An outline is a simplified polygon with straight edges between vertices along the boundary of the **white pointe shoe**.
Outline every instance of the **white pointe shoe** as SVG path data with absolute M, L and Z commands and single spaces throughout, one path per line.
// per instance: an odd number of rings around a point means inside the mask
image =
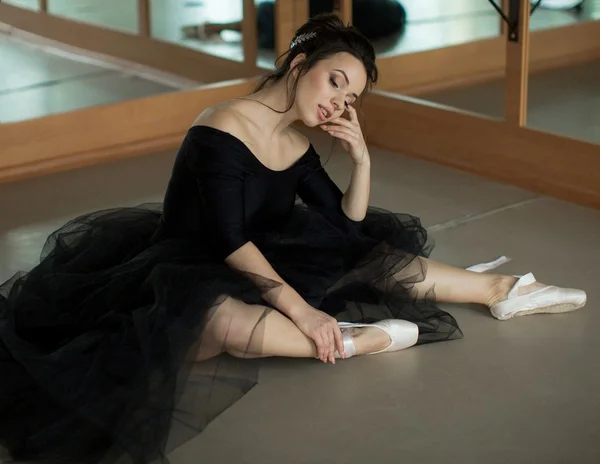
M 585 292 L 577 289 L 561 288 L 554 286 L 548 286 L 526 293 L 520 293 L 521 288 L 536 282 L 535 278 L 531 272 L 519 278 L 508 294 L 508 298 L 491 306 L 490 310 L 493 316 L 500 320 L 506 320 L 516 316 L 528 315 L 540 313 L 560 313 L 573 311 L 582 307 L 586 304 L 587 297 Z
M 353 338 L 348 328 L 375 327 L 385 332 L 392 341 L 385 349 L 379 351 L 367 353 L 371 355 L 386 352 L 391 352 L 409 348 L 417 343 L 419 332 L 418 326 L 412 322 L 396 319 L 389 319 L 370 324 L 339 322 L 343 337 L 344 350 L 346 359 L 356 355 L 356 347 L 354 343 Z M 336 349 L 335 358 L 341 357 Z
M 206 43 L 215 44 L 224 42 L 220 34 L 218 33 L 208 34 L 205 23 L 201 23 L 196 25 L 184 26 L 181 28 L 181 32 L 182 38 L 190 40 L 197 40 Z

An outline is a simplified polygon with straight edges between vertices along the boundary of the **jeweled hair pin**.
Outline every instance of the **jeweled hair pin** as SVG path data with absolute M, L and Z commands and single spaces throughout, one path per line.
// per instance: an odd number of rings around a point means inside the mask
M 299 35 L 296 39 L 293 40 L 290 46 L 290 49 L 292 49 L 296 46 L 309 40 L 317 36 L 317 32 L 310 32 L 312 33 L 307 33 Z

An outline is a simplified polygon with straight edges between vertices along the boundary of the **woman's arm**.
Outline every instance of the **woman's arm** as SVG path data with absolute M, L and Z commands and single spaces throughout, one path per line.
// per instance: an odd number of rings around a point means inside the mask
M 337 138 L 341 139 L 343 148 L 351 155 L 354 166 L 350 183 L 341 200 L 342 209 L 345 215 L 350 219 L 357 222 L 362 221 L 366 214 L 368 208 L 370 197 L 370 155 L 367 148 L 357 116 L 356 112 L 353 107 L 348 105 L 346 108 L 350 116 L 350 120 L 341 117 L 334 120 L 321 126 L 322 129 L 327 131 L 331 135 Z
M 204 148 L 196 153 L 189 153 L 187 163 L 196 179 L 206 214 L 206 227 L 214 227 L 215 245 L 227 265 L 244 275 L 255 283 L 261 292 L 262 298 L 291 319 L 303 333 L 315 342 L 319 357 L 322 361 L 335 363 L 334 354 L 336 347 L 340 354 L 344 356 L 342 335 L 336 319 L 312 307 L 288 284 L 275 271 L 263 254 L 249 238 L 245 230 L 244 193 L 245 163 L 239 157 L 239 153 L 225 149 Z
M 355 164 L 349 185 L 344 194 L 342 200 L 342 209 L 347 217 L 353 221 L 360 222 L 365 218 L 369 203 L 370 195 L 370 159 L 367 155 L 361 164 Z
M 335 350 L 345 357 L 342 333 L 336 319 L 312 307 L 289 285 L 278 275 L 257 247 L 251 242 L 247 242 L 227 257 L 225 261 L 230 267 L 248 276 L 261 288 L 263 298 L 282 313 L 288 316 L 301 331 L 315 343 L 318 357 L 321 361 L 335 363 Z M 271 281 L 265 284 L 265 278 Z
M 298 293 L 279 276 L 259 249 L 251 242 L 247 242 L 239 248 L 238 248 L 225 258 L 225 262 L 231 267 L 236 270 L 243 273 L 253 280 L 262 291 L 263 298 L 274 307 L 293 320 L 300 318 L 309 312 L 314 310 Z M 270 282 L 264 282 L 266 278 Z
M 336 319 L 312 307 L 289 285 L 278 275 L 257 247 L 251 242 L 247 242 L 227 257 L 225 261 L 230 267 L 250 277 L 261 289 L 263 298 L 282 313 L 287 315 L 301 331 L 315 343 L 318 358 L 324 362 L 328 361 L 335 364 L 335 349 L 342 357 L 345 357 L 343 338 L 341 331 Z M 265 285 L 264 278 L 272 281 Z

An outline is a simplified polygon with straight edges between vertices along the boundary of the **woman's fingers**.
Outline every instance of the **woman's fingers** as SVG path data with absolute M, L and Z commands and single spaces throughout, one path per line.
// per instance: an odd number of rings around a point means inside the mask
M 341 117 L 336 119 L 332 120 L 325 124 L 321 125 L 321 127 L 326 127 L 331 126 L 335 127 L 337 125 L 346 127 L 355 130 L 360 129 L 357 125 L 357 124 L 348 120 L 344 118 Z
M 347 130 L 333 129 L 331 129 L 327 132 L 331 135 L 346 141 L 352 144 L 358 142 L 358 137 L 353 133 Z
M 317 352 L 317 358 L 325 363 L 329 362 L 336 364 L 336 349 L 342 358 L 344 355 L 343 339 L 339 325 L 336 319 L 321 312 L 320 323 L 314 327 L 310 336 L 315 344 Z
M 343 336 L 340 328 L 336 321 L 333 334 L 334 336 L 335 345 L 337 346 L 337 350 L 339 354 L 342 359 L 345 358 L 345 353 L 344 349 Z
M 332 318 L 330 326 L 328 332 L 330 344 L 330 361 L 335 364 L 335 355 L 336 349 L 342 359 L 344 355 L 343 337 L 339 325 L 336 319 Z
M 318 332 L 313 336 L 313 340 L 315 344 L 317 349 L 317 353 L 318 357 L 321 361 L 325 362 L 325 347 L 326 345 L 320 332 Z
M 349 105 L 347 105 L 346 108 L 350 116 L 350 120 L 354 123 L 358 124 L 358 118 L 357 113 L 353 106 Z
M 333 364 L 335 364 L 335 340 L 333 331 L 333 327 L 332 329 L 328 331 L 328 338 L 329 342 L 328 351 L 328 355 L 329 361 Z

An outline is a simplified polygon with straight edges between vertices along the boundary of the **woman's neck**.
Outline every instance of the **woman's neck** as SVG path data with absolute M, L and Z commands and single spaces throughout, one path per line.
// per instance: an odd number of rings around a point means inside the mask
M 289 101 L 288 92 L 286 88 L 285 78 L 280 81 L 244 98 L 244 100 L 252 100 L 258 102 L 255 115 L 260 122 L 260 126 L 264 129 L 266 137 L 276 137 L 280 135 L 294 122 L 299 119 L 295 103 L 288 111 Z

